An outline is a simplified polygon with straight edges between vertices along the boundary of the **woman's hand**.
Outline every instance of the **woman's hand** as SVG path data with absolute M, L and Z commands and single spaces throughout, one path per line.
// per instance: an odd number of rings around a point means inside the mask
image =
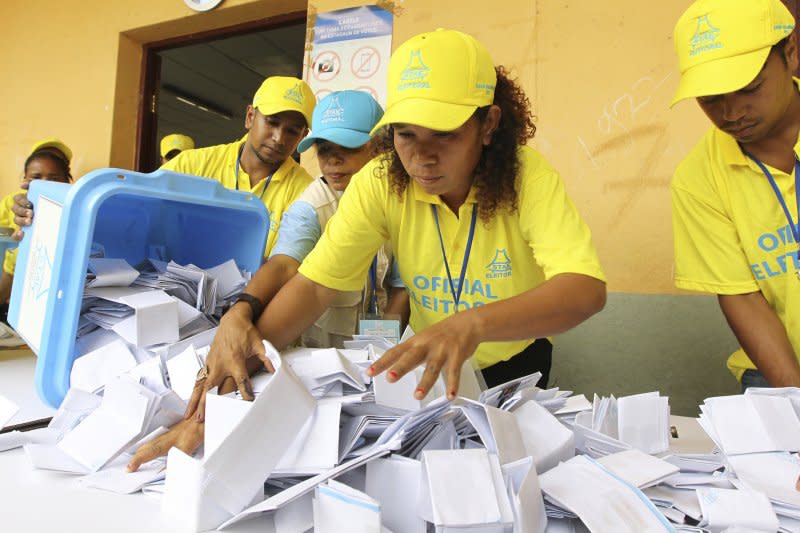
M 172 427 L 168 432 L 143 445 L 135 452 L 134 456 L 127 466 L 129 472 L 135 472 L 142 464 L 167 454 L 170 448 L 175 447 L 190 455 L 199 447 L 203 440 L 204 432 L 204 422 L 198 422 L 195 418 L 190 418 L 180 422 Z
M 461 368 L 464 362 L 472 356 L 481 341 L 480 326 L 477 313 L 464 310 L 426 329 L 405 342 L 389 350 L 369 368 L 368 375 L 374 376 L 388 369 L 387 381 L 395 382 L 419 365 L 425 362 L 425 370 L 414 395 L 416 399 L 422 400 L 435 383 L 441 371 L 445 371 L 448 399 L 454 399 L 458 392 Z
M 206 360 L 207 377 L 197 383 L 190 399 L 185 415 L 188 420 L 194 413 L 198 422 L 204 421 L 205 394 L 210 390 L 222 384 L 227 378 L 231 378 L 235 384 L 234 389 L 238 389 L 244 400 L 252 401 L 254 397 L 246 360 L 255 355 L 269 372 L 275 372 L 272 364 L 266 354 L 263 344 L 263 338 L 252 322 L 248 304 L 244 302 L 234 305 L 222 318 Z

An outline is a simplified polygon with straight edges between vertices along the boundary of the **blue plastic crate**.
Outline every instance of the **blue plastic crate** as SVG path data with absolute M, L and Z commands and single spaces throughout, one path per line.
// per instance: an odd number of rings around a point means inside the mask
M 9 312 L 9 322 L 39 357 L 34 378 L 40 398 L 53 407 L 59 406 L 69 388 L 70 374 L 75 355 L 75 339 L 91 246 L 94 241 L 103 246 L 107 257 L 124 258 L 132 266 L 149 257 L 160 256 L 181 264 L 191 263 L 205 269 L 234 258 L 240 268 L 255 272 L 261 264 L 269 222 L 267 209 L 255 195 L 225 189 L 216 181 L 164 171 L 144 174 L 116 169 L 103 169 L 89 173 L 72 185 L 38 180 L 32 183 L 28 197 L 34 205 L 34 222 L 20 244 Z

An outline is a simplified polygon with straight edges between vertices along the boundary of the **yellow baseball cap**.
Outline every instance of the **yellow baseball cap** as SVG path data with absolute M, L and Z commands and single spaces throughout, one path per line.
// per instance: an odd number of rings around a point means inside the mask
M 180 150 L 181 152 L 187 150 L 194 149 L 195 144 L 192 138 L 186 135 L 177 133 L 175 134 L 170 134 L 163 137 L 160 144 L 160 153 L 161 157 L 165 157 L 170 152 L 174 150 Z
M 48 148 L 54 148 L 62 153 L 66 158 L 67 162 L 71 162 L 72 157 L 73 155 L 71 149 L 59 139 L 53 137 L 50 137 L 40 140 L 33 144 L 28 154 L 33 154 L 34 152 Z
M 308 84 L 304 81 L 295 77 L 272 76 L 265 80 L 255 94 L 252 105 L 264 115 L 272 115 L 286 111 L 297 111 L 305 117 L 307 126 L 310 126 L 316 101 L 314 94 Z
M 674 29 L 674 42 L 681 74 L 678 90 L 674 96 L 671 105 L 683 99 L 729 93 L 745 87 L 757 76 L 765 63 L 771 47 L 789 35 L 794 28 L 795 20 L 780 0 L 697 0 L 680 17 Z
M 451 131 L 463 125 L 478 108 L 493 104 L 496 76 L 494 64 L 486 48 L 472 36 L 455 30 L 438 29 L 435 31 L 416 35 L 399 46 L 391 56 L 388 69 L 388 90 L 386 111 L 380 122 L 372 129 L 371 134 L 386 125 L 396 123 L 412 124 L 440 131 Z

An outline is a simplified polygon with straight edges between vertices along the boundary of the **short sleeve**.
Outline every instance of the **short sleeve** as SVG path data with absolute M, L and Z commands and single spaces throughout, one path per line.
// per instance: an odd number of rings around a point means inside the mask
M 388 238 L 386 204 L 389 193 L 385 178 L 378 178 L 373 174 L 376 162 L 367 165 L 354 175 L 345 193 L 342 197 L 336 212 L 328 222 L 320 240 L 299 268 L 299 272 L 313 281 L 327 287 L 342 291 L 356 291 L 361 290 L 372 260 L 380 247 Z
M 523 171 L 520 188 L 519 205 L 521 229 L 533 252 L 534 257 L 548 279 L 563 273 L 574 273 L 586 275 L 604 281 L 605 277 L 592 241 L 590 230 L 579 214 L 575 206 L 567 194 L 560 176 L 537 154 L 531 150 L 523 153 Z
M 675 262 L 675 284 L 679 288 L 717 294 L 742 294 L 759 290 L 743 249 L 735 226 L 722 207 L 707 199 L 703 199 L 684 188 L 672 185 L 672 204 Z
M 318 217 L 314 209 L 309 203 L 302 201 L 294 201 L 283 215 L 276 243 L 271 252 L 271 256 L 284 255 L 291 257 L 301 263 L 312 250 L 321 237 L 321 230 Z

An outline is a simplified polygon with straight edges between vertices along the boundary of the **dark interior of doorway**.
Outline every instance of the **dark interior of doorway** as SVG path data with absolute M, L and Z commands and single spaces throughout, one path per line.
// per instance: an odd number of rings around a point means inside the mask
M 164 135 L 180 132 L 193 138 L 196 148 L 235 141 L 245 133 L 244 123 L 246 107 L 251 103 L 254 92 L 266 77 L 276 75 L 301 77 L 306 29 L 305 14 L 297 14 L 281 21 L 274 21 L 261 27 L 234 28 L 208 36 L 196 36 L 154 46 L 147 51 L 143 109 L 140 122 L 140 144 L 138 152 L 138 170 L 146 172 L 158 169 L 160 156 L 158 146 Z

